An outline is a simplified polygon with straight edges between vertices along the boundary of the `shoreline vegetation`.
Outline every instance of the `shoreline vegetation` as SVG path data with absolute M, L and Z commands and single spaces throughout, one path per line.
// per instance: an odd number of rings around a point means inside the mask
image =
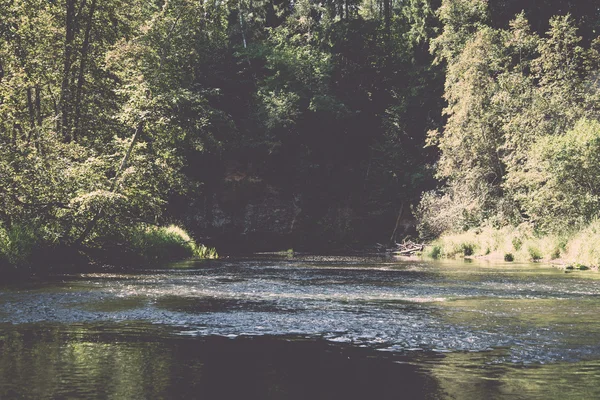
M 443 113 L 447 116 L 443 129 L 429 131 L 428 144 L 441 151 L 434 167 L 439 186 L 436 190 L 425 192 L 415 210 L 420 235 L 431 242 L 423 254 L 432 258 L 477 257 L 502 260 L 543 262 L 570 269 L 598 269 L 600 262 L 600 41 L 596 28 L 588 35 L 580 22 L 569 13 L 552 11 L 547 30 L 536 30 L 536 22 L 527 11 L 517 12 L 507 25 L 497 24 L 494 12 L 495 2 L 471 0 L 443 0 L 436 14 L 443 26 L 439 35 L 431 41 L 431 51 L 446 67 L 444 97 L 447 103 Z
M 0 266 L 9 271 L 44 273 L 44 269 L 69 265 L 143 265 L 193 257 L 216 258 L 216 251 L 193 241 L 196 237 L 224 252 L 257 251 L 294 248 L 300 251 L 363 248 L 376 243 L 392 243 L 407 235 L 434 242 L 426 252 L 435 257 L 497 257 L 504 260 L 546 260 L 574 267 L 598 268 L 600 260 L 600 98 L 600 10 L 597 0 L 434 0 L 225 2 L 118 0 L 0 1 Z
M 487 227 L 475 228 L 459 233 L 446 233 L 426 245 L 422 255 L 434 259 L 460 257 L 486 259 L 509 262 L 540 262 L 569 270 L 598 270 L 600 266 L 600 220 L 595 220 L 583 229 L 575 230 L 561 234 L 548 234 L 544 235 L 536 234 L 530 224 L 523 224 L 516 227 L 505 227 L 501 228 Z
M 183 228 L 173 225 L 164 227 L 145 224 L 139 224 L 128 230 L 119 238 L 104 238 L 104 240 L 97 240 L 95 245 L 66 245 L 45 240 L 43 234 L 27 228 L 17 227 L 8 230 L 0 227 L 0 272 L 15 276 L 27 276 L 74 269 L 80 270 L 86 266 L 93 268 L 135 268 L 190 259 L 215 259 L 219 257 L 216 249 L 197 243 Z

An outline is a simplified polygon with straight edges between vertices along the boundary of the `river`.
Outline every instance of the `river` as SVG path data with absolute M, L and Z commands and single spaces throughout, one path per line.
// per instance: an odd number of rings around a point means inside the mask
M 592 271 L 567 272 L 539 264 L 491 263 L 483 261 L 441 261 L 403 260 L 381 257 L 258 256 L 254 257 L 183 263 L 128 273 L 114 272 L 61 275 L 31 282 L 0 285 L 0 399 L 25 398 L 45 399 L 66 398 L 155 399 L 185 398 L 222 399 L 580 399 L 600 398 L 600 274 Z

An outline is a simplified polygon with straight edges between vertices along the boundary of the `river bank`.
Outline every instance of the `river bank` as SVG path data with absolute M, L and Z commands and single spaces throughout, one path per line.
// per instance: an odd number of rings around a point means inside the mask
M 58 273 L 66 273 L 132 269 L 188 259 L 211 259 L 218 258 L 217 250 L 198 243 L 183 229 L 174 225 L 163 227 L 145 225 L 134 227 L 118 237 L 99 237 L 87 243 L 64 243 L 60 241 L 50 242 L 37 230 L 18 227 L 3 230 L 0 225 L 0 272 L 4 279 L 17 280 L 38 275 L 45 276 Z
M 566 269 L 589 269 L 598 270 L 600 263 L 600 221 L 595 221 L 582 229 L 558 234 L 551 234 L 539 235 L 530 224 L 522 224 L 517 227 L 507 227 L 499 228 L 487 227 L 472 229 L 464 232 L 451 234 L 444 234 L 425 247 L 424 255 L 434 259 L 443 258 L 469 257 L 496 260 L 503 260 L 509 262 L 542 262 Z

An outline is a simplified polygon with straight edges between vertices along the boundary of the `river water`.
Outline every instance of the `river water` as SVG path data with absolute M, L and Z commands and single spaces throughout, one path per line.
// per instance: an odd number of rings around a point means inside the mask
M 281 257 L 265 256 L 179 264 L 129 273 L 110 272 L 63 275 L 40 281 L 0 286 L 0 399 L 25 398 L 100 398 L 123 399 L 197 398 L 208 399 L 509 399 L 600 399 L 600 273 L 589 271 L 567 272 L 539 264 L 488 263 L 483 261 L 444 261 L 398 260 L 380 257 Z

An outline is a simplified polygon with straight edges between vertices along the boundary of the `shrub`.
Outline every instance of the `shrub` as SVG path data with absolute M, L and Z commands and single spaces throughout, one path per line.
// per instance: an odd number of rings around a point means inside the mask
M 523 243 L 521 238 L 517 237 L 515 237 L 512 239 L 512 243 L 514 250 L 519 251 L 520 251 Z
M 464 243 L 461 245 L 464 256 L 471 256 L 474 254 L 476 246 L 472 243 Z
M 166 227 L 159 227 L 143 225 L 135 228 L 131 231 L 128 243 L 128 247 L 134 256 L 151 263 L 165 262 L 195 257 L 202 258 L 217 258 L 218 256 L 215 249 L 207 247 L 203 245 L 197 245 L 187 232 L 181 228 L 174 225 Z
M 504 261 L 509 262 L 513 262 L 514 260 L 514 255 L 511 253 L 505 253 L 504 256 Z
M 0 227 L 0 265 L 4 258 L 4 263 L 16 267 L 21 267 L 30 265 L 35 254 L 42 246 L 43 240 L 42 235 L 35 228 L 16 224 L 7 229 Z
M 438 259 L 442 257 L 442 246 L 435 244 L 434 245 L 428 246 L 425 255 L 429 257 L 434 259 Z
M 532 261 L 537 261 L 543 258 L 542 254 L 540 250 L 540 249 L 533 245 L 528 247 L 528 253 Z
M 418 221 L 417 229 L 421 238 L 426 239 L 430 239 L 438 237 L 444 233 L 451 232 L 465 231 L 471 228 L 479 225 L 482 221 L 481 211 L 482 203 L 482 199 L 473 193 L 479 193 L 484 189 L 480 187 L 469 187 L 471 186 L 457 189 L 449 187 L 445 193 L 425 192 L 422 196 L 421 201 L 414 211 Z
M 7 234 L 5 229 L 0 225 L 0 269 L 7 267 L 9 263 L 7 257 L 5 253 L 5 251 L 7 240 Z
M 204 259 L 216 259 L 219 257 L 217 252 L 215 248 L 209 247 L 206 246 L 201 244 L 197 248 L 195 255 L 196 257 Z

